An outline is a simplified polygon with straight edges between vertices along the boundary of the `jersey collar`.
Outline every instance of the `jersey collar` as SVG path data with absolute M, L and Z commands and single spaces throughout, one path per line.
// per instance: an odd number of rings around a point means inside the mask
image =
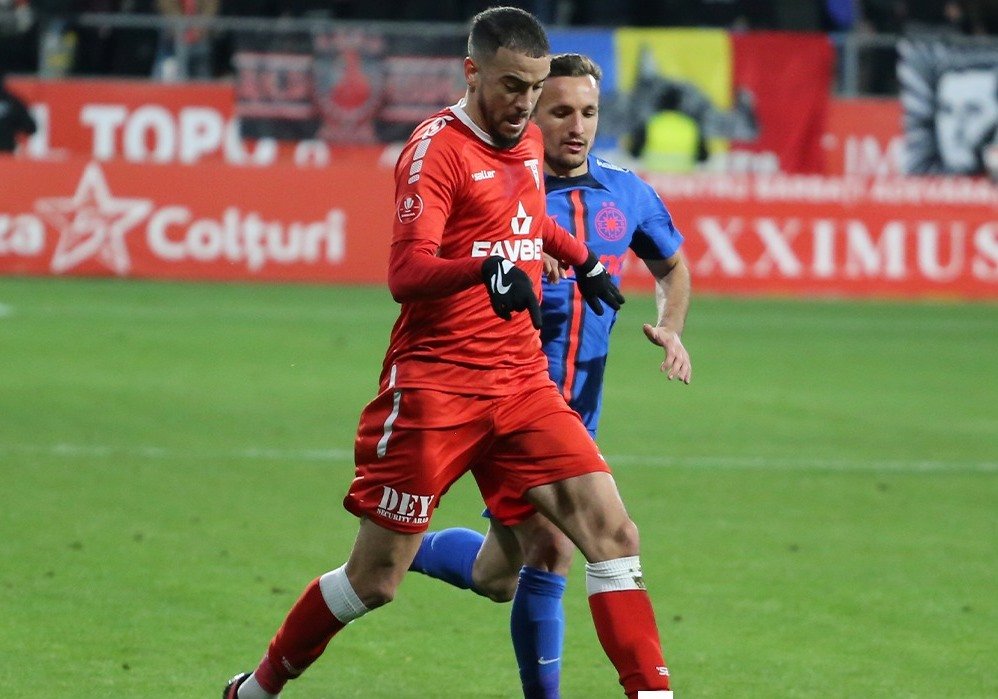
M 458 103 L 449 107 L 450 111 L 454 114 L 456 118 L 472 131 L 474 135 L 487 144 L 493 147 L 497 147 L 491 136 L 474 123 L 465 110 L 467 103 L 466 98 L 461 98 Z
M 564 189 L 584 187 L 609 190 L 603 179 L 603 171 L 596 161 L 596 157 L 591 154 L 587 157 L 588 169 L 584 174 L 572 177 L 559 177 L 545 174 L 545 187 L 548 192 Z

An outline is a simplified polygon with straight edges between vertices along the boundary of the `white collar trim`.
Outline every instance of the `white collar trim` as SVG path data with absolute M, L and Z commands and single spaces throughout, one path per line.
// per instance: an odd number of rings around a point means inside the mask
M 465 125 L 481 140 L 493 147 L 497 147 L 491 136 L 484 131 L 476 124 L 472 120 L 465 110 L 467 102 L 463 96 L 457 103 L 449 108 L 456 117 Z

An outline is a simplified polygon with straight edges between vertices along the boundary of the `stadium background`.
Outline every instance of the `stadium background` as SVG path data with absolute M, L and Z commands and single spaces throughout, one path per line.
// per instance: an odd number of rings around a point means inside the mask
M 153 12 L 60 14 L 48 3 L 0 3 L 0 19 L 32 7 L 32 31 L 3 37 L 8 86 L 29 105 L 40 129 L 0 162 L 0 458 L 5 485 L 0 596 L 8 619 L 0 636 L 0 683 L 11 696 L 146 696 L 164 686 L 179 696 L 203 696 L 255 655 L 302 582 L 345 554 L 355 525 L 337 504 L 351 474 L 350 450 L 357 413 L 372 391 L 395 308 L 383 288 L 397 139 L 422 116 L 460 96 L 463 25 L 452 22 L 460 2 L 396 23 L 357 17 L 358 3 L 316 3 L 279 20 L 231 16 L 162 18 Z M 648 26 L 661 15 L 600 15 L 597 3 L 546 3 L 553 48 L 593 54 L 606 72 L 600 152 L 643 173 L 662 195 L 686 236 L 695 297 L 686 338 L 696 370 L 692 387 L 656 386 L 654 352 L 642 343 L 640 324 L 651 311 L 650 282 L 640 265 L 624 266 L 624 288 L 632 296 L 615 334 L 602 443 L 643 532 L 648 571 L 678 686 L 685 696 L 825 696 L 831 685 L 862 697 L 998 695 L 990 660 L 998 649 L 995 436 L 998 432 L 998 192 L 986 173 L 910 173 L 913 116 L 897 71 L 904 41 L 937 48 L 935 55 L 994 51 L 987 3 L 959 3 L 976 23 L 947 27 L 942 16 L 879 24 L 878 3 L 702 3 L 714 11 L 772 6 L 770 14 L 698 15 L 687 2 L 675 26 Z M 506 610 L 414 579 L 394 605 L 344 636 L 341 661 L 320 663 L 299 685 L 300 696 L 517 696 L 515 668 L 504 640 Z M 590 628 L 578 578 L 570 586 L 565 697 L 614 696 L 614 681 Z M 707 121 L 635 100 L 664 81 L 695 87 L 713 109 Z M 438 524 L 475 525 L 477 496 L 467 483 L 451 492 Z M 631 152 L 638 129 L 660 151 Z M 209 67 L 197 63 L 200 39 L 208 39 Z

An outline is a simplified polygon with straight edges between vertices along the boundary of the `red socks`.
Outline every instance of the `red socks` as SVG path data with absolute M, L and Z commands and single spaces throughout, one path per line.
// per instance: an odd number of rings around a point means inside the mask
M 587 565 L 587 590 L 589 594 L 589 603 L 598 637 L 606 654 L 618 671 L 620 683 L 630 699 L 636 699 L 638 691 L 670 690 L 669 672 L 664 660 L 653 608 L 643 583 L 638 558 L 634 556 Z
M 288 680 L 296 678 L 320 656 L 333 636 L 345 626 L 330 610 L 324 598 L 317 578 L 310 583 L 291 609 L 271 642 L 267 652 L 254 674 L 262 687 L 271 694 L 278 694 Z
M 598 637 L 605 652 L 618 671 L 621 683 L 628 697 L 635 698 L 639 690 L 666 690 L 670 689 L 668 671 L 664 661 L 654 614 L 649 597 L 644 590 L 627 590 L 590 595 L 589 601 Z

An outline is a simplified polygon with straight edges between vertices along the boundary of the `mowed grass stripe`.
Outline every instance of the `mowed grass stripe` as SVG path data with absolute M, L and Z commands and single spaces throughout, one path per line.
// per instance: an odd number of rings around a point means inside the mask
M 659 468 L 716 468 L 736 470 L 897 472 L 974 472 L 989 473 L 998 471 L 998 462 L 916 460 L 912 461 L 898 460 L 891 461 L 835 459 L 754 457 L 745 455 L 691 456 L 678 457 L 625 454 L 603 454 L 610 464 Z M 34 445 L 24 444 L 0 444 L 0 452 L 33 454 L 67 458 L 122 457 L 156 460 L 203 460 L 224 459 L 228 460 L 307 461 L 334 462 L 353 461 L 353 451 L 341 449 L 290 449 L 255 447 L 227 450 L 182 449 L 154 446 L 122 446 L 66 444 Z

